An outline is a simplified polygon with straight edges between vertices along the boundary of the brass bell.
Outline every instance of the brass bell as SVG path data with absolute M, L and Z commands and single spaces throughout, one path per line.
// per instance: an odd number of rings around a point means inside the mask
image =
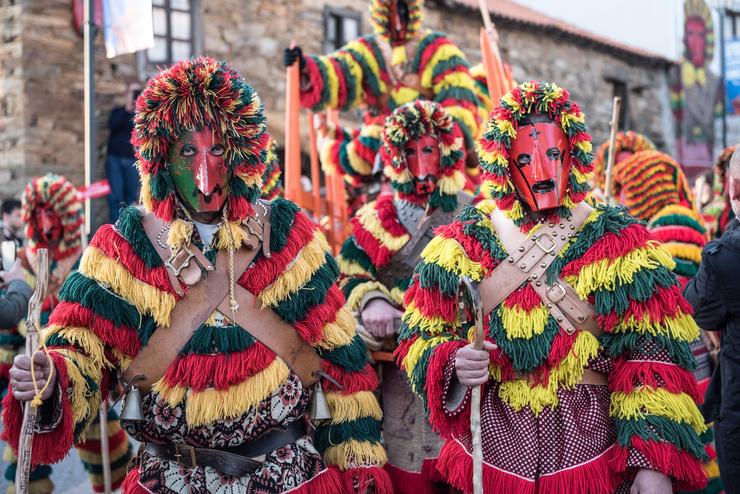
M 141 393 L 137 386 L 133 383 L 124 398 L 120 415 L 121 422 L 127 421 L 138 422 L 144 420 L 141 404 Z
M 310 401 L 309 416 L 311 420 L 324 420 L 331 419 L 331 413 L 320 381 L 318 381 L 314 388 Z

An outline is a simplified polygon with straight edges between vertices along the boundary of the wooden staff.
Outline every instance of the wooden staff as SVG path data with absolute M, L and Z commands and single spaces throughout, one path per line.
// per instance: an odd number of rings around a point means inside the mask
M 472 438 L 473 476 L 473 494 L 483 494 L 483 458 L 481 424 L 481 397 L 482 389 L 480 385 L 472 388 L 471 399 L 470 426 Z M 460 290 L 458 296 L 459 306 L 462 311 L 468 306 L 472 309 L 475 320 L 473 347 L 477 350 L 482 350 L 485 337 L 483 323 L 483 310 L 479 291 L 476 284 L 468 276 L 462 276 Z
M 300 64 L 298 60 L 292 65 L 286 68 L 286 110 L 285 133 L 285 197 L 293 202 L 300 201 L 300 134 L 299 130 L 300 106 Z M 294 40 L 291 44 L 291 49 L 296 46 Z
M 512 85 L 504 66 L 498 44 L 498 34 L 495 25 L 492 21 L 486 0 L 479 0 L 479 6 L 483 20 L 484 26 L 480 34 L 480 40 L 483 63 L 486 73 L 487 84 L 490 97 L 495 106 L 496 102 L 509 90 L 511 89 Z
M 612 181 L 613 167 L 615 160 L 615 155 L 616 135 L 619 121 L 619 117 L 621 105 L 621 99 L 619 96 L 615 96 L 613 100 L 613 105 L 610 126 L 611 126 L 610 133 L 607 162 L 605 173 L 605 187 L 604 196 L 606 204 L 610 204 L 612 197 Z
M 321 198 L 320 170 L 317 143 L 316 120 L 317 116 L 313 112 L 309 112 L 309 138 L 310 164 L 312 188 L 312 193 L 313 215 L 316 220 L 320 218 L 322 209 Z
M 42 307 L 47 295 L 48 281 L 48 249 L 42 248 L 37 251 L 36 287 L 28 305 L 26 342 L 25 347 L 25 355 L 32 359 L 30 366 L 34 367 L 33 356 L 38 350 L 39 342 L 39 335 Z M 18 450 L 18 460 L 15 481 L 17 494 L 28 494 L 33 445 L 33 439 L 39 403 L 35 401 L 40 394 L 37 390 L 37 395 L 34 400 L 25 404 Z

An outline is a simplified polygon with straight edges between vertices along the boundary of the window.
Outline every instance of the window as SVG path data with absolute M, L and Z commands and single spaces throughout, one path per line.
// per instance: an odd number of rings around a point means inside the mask
M 325 6 L 324 13 L 324 51 L 328 53 L 340 48 L 350 41 L 360 36 L 361 30 L 361 14 L 353 10 L 341 9 Z
M 628 114 L 629 104 L 629 95 L 627 83 L 624 80 L 612 79 L 608 81 L 612 84 L 613 92 L 613 96 L 617 96 L 621 98 L 621 103 L 619 117 L 618 130 L 626 131 L 629 127 Z
M 153 24 L 155 45 L 146 51 L 146 59 L 147 65 L 162 66 L 184 59 L 188 59 L 196 53 L 194 38 L 194 0 L 153 0 Z

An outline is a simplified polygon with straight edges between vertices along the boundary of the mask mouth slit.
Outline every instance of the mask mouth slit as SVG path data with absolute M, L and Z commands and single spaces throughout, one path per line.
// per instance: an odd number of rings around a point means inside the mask
M 552 179 L 545 180 L 539 181 L 533 184 L 532 189 L 533 192 L 539 194 L 545 194 L 550 192 L 555 189 L 555 181 Z

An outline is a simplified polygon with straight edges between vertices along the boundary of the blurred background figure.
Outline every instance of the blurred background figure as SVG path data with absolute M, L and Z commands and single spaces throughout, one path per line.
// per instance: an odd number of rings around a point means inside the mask
M 110 221 L 114 222 L 118 219 L 119 211 L 122 205 L 128 205 L 134 203 L 138 200 L 140 184 L 138 173 L 134 165 L 135 159 L 133 148 L 130 142 L 131 135 L 133 128 L 133 112 L 136 99 L 141 91 L 141 86 L 137 83 L 132 83 L 127 88 L 125 105 L 112 108 L 109 120 L 109 129 L 110 133 L 108 141 L 106 164 L 106 175 L 110 185 L 111 192 L 108 196 L 110 215 Z
M 0 208 L 2 215 L 2 240 L 14 240 L 19 248 L 22 243 L 20 236 L 23 228 L 23 223 L 21 215 L 21 201 L 14 198 L 9 198 L 2 201 Z

